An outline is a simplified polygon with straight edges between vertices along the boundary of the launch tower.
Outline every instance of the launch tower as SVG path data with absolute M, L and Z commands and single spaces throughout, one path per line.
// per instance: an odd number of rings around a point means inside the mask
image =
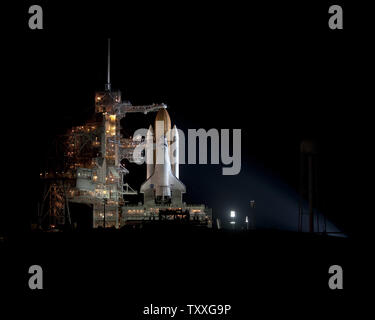
M 211 211 L 204 205 L 188 205 L 182 201 L 182 194 L 186 191 L 185 187 L 179 179 L 178 162 L 163 166 L 146 164 L 146 181 L 140 190 L 144 195 L 144 202 L 137 205 L 127 205 L 124 200 L 124 195 L 134 195 L 139 193 L 123 181 L 124 177 L 130 172 L 120 163 L 124 158 L 133 163 L 139 160 L 135 156 L 134 149 L 141 144 L 146 144 L 145 157 L 155 152 L 148 153 L 147 142 L 154 138 L 151 126 L 145 139 L 134 139 L 130 137 L 122 137 L 120 133 L 120 121 L 129 113 L 136 113 L 142 115 L 152 112 L 157 112 L 156 120 L 164 119 L 169 130 L 171 123 L 165 104 L 158 104 L 134 106 L 129 102 L 122 101 L 121 91 L 113 91 L 110 80 L 110 43 L 108 39 L 108 58 L 107 81 L 104 91 L 95 93 L 95 112 L 92 118 L 83 125 L 71 128 L 67 133 L 57 139 L 56 148 L 61 152 L 55 156 L 61 158 L 61 165 L 52 169 L 48 168 L 40 173 L 40 177 L 44 182 L 45 186 L 38 208 L 39 225 L 48 217 L 51 227 L 71 223 L 69 203 L 83 203 L 91 206 L 93 213 L 93 228 L 102 227 L 112 227 L 119 228 L 127 224 L 137 224 L 150 219 L 156 220 L 161 217 L 160 213 L 171 212 L 176 214 L 162 216 L 167 219 L 187 214 L 189 219 L 201 222 L 211 227 Z M 160 138 L 161 132 L 155 126 L 155 137 Z M 167 141 L 167 153 L 169 144 L 173 141 Z M 167 181 L 172 186 L 164 186 Z M 178 135 L 174 134 L 174 139 L 178 139 Z M 160 190 L 163 190 L 162 194 L 160 199 Z M 156 185 L 158 190 L 152 188 Z M 176 129 L 171 131 L 177 133 Z M 165 129 L 162 134 L 166 133 Z

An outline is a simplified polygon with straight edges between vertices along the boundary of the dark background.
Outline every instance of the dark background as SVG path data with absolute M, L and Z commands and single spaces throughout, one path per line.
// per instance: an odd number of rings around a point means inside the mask
M 123 98 L 135 104 L 166 103 L 173 122 L 182 128 L 242 128 L 243 175 L 223 179 L 220 167 L 181 168 L 181 175 L 189 190 L 188 200 L 195 203 L 207 203 L 219 215 L 224 216 L 232 206 L 244 213 L 251 197 L 246 188 L 252 171 L 261 172 L 293 190 L 298 188 L 299 142 L 304 138 L 315 139 L 319 146 L 320 211 L 350 236 L 359 234 L 367 220 L 366 200 L 367 161 L 371 148 L 369 130 L 370 91 L 372 80 L 370 13 L 359 4 L 340 1 L 344 11 L 344 30 L 331 31 L 328 27 L 328 8 L 332 3 L 301 2 L 224 3 L 210 2 L 148 3 L 124 2 L 120 5 L 110 1 L 103 3 L 41 2 L 44 12 L 44 30 L 29 31 L 27 24 L 29 3 L 25 2 L 8 10 L 12 19 L 6 19 L 3 42 L 4 91 L 3 116 L 6 143 L 3 161 L 13 167 L 4 172 L 7 197 L 14 205 L 2 213 L 2 228 L 23 233 L 29 229 L 30 212 L 35 212 L 38 191 L 35 187 L 52 136 L 86 120 L 93 107 L 95 91 L 104 89 L 106 61 L 106 38 L 112 38 L 112 87 L 122 91 Z M 306 249 L 307 266 L 311 258 L 319 264 L 319 251 L 313 247 L 305 248 L 288 253 L 295 258 Z M 256 281 L 258 287 L 267 276 L 260 264 L 256 274 L 261 275 Z M 326 274 L 326 266 L 335 263 L 328 258 L 321 261 L 322 274 Z M 288 273 L 291 283 L 298 265 L 291 263 Z M 268 249 L 271 254 L 276 250 L 270 239 Z M 338 255 L 343 258 L 345 250 L 341 246 Z M 280 261 L 289 256 L 280 254 L 276 260 Z M 247 283 L 243 290 L 250 290 L 251 284 Z M 329 253 L 334 249 L 321 245 Z M 280 288 L 288 287 L 286 279 Z M 289 246 L 290 242 L 283 242 L 282 247 Z M 303 289 L 297 286 L 293 294 Z M 197 180 L 207 176 L 204 183 Z M 226 289 L 234 289 L 231 284 Z
M 186 201 L 196 203 L 207 203 L 219 217 L 225 217 L 230 209 L 235 209 L 243 216 L 247 214 L 250 200 L 258 200 L 259 214 L 267 205 L 272 212 L 289 211 L 283 220 L 290 220 L 289 229 L 294 231 L 297 218 L 297 205 L 282 208 L 270 207 L 269 195 L 261 190 L 263 184 L 281 183 L 280 191 L 298 191 L 299 144 L 302 139 L 314 139 L 319 147 L 319 209 L 341 230 L 351 234 L 367 214 L 358 208 L 363 201 L 362 183 L 357 180 L 367 158 L 366 134 L 369 105 L 366 99 L 369 93 L 370 50 L 368 13 L 361 12 L 360 6 L 344 3 L 344 30 L 331 31 L 328 27 L 328 3 L 257 3 L 246 6 L 239 3 L 226 4 L 170 3 L 113 3 L 82 5 L 70 1 L 62 3 L 41 3 L 44 11 L 44 30 L 28 30 L 28 2 L 10 10 L 17 17 L 7 22 L 4 65 L 7 72 L 4 79 L 9 89 L 6 93 L 10 128 L 5 131 L 9 145 L 7 155 L 15 165 L 12 182 L 24 181 L 26 195 L 30 197 L 24 212 L 27 229 L 30 212 L 36 213 L 37 188 L 27 188 L 36 183 L 52 138 L 72 126 L 82 124 L 94 110 L 94 91 L 103 90 L 106 76 L 106 38 L 112 37 L 112 87 L 122 91 L 124 100 L 129 100 L 133 104 L 166 103 L 173 122 L 180 128 L 242 128 L 242 170 L 239 176 L 223 177 L 219 166 L 182 166 L 181 177 L 188 188 Z M 271 178 L 264 181 L 254 180 L 254 172 Z M 271 223 L 269 227 L 281 227 Z

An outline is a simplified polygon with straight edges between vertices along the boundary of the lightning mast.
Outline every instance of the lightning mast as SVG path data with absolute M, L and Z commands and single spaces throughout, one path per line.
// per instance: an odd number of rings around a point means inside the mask
M 110 93 L 111 89 L 110 74 L 110 38 L 108 38 L 107 51 L 107 83 L 105 85 L 105 91 L 109 91 Z

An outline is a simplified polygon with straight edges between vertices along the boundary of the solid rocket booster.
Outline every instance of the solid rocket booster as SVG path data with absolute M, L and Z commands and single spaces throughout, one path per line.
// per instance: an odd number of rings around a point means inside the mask
M 179 163 L 178 159 L 179 153 L 178 138 L 178 131 L 175 125 L 171 133 L 171 123 L 169 115 L 165 109 L 160 109 L 156 117 L 155 124 L 155 135 L 153 135 L 152 127 L 151 125 L 146 135 L 146 141 L 145 152 L 147 169 L 146 180 L 141 187 L 141 194 L 153 189 L 154 193 L 155 201 L 159 203 L 168 203 L 171 199 L 173 192 L 185 193 L 186 189 L 183 183 L 178 179 L 179 171 Z M 174 142 L 174 150 L 170 151 L 171 142 Z M 154 152 L 154 139 L 155 137 L 156 152 Z M 170 154 L 174 152 L 174 155 Z M 173 160 L 171 165 L 171 159 Z
M 179 136 L 178 131 L 176 125 L 174 125 L 172 132 L 172 140 L 174 148 L 171 148 L 170 151 L 170 157 L 172 165 L 172 171 L 174 175 L 178 178 L 179 178 Z
M 146 143 L 145 154 L 147 171 L 146 175 L 146 179 L 150 178 L 154 172 L 154 160 L 153 162 L 154 157 L 153 138 L 153 136 L 154 138 L 152 125 L 150 125 L 146 135 Z

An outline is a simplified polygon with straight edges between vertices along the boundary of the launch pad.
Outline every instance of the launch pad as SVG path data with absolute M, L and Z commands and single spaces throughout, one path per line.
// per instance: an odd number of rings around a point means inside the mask
M 187 190 L 179 179 L 178 162 L 170 163 L 169 158 L 169 148 L 171 141 L 161 143 L 162 150 L 168 159 L 166 164 L 159 164 L 155 160 L 151 166 L 148 162 L 145 181 L 139 191 L 144 194 L 144 201 L 133 205 L 125 199 L 138 194 L 138 188 L 131 187 L 126 181 L 129 170 L 124 163 L 124 159 L 129 163 L 136 163 L 142 160 L 142 155 L 134 152 L 137 146 L 145 145 L 145 157 L 156 153 L 149 149 L 150 138 L 157 144 L 156 140 L 165 137 L 166 132 L 159 132 L 155 126 L 155 139 L 148 133 L 146 137 L 134 138 L 130 136 L 124 138 L 120 132 L 121 126 L 120 121 L 130 113 L 136 113 L 140 116 L 157 112 L 156 118 L 161 118 L 169 122 L 170 128 L 170 121 L 166 104 L 157 104 L 134 106 L 130 102 L 122 101 L 121 91 L 112 91 L 110 81 L 110 48 L 108 44 L 108 73 L 105 91 L 97 92 L 95 96 L 95 112 L 90 120 L 83 125 L 72 128 L 65 134 L 56 139 L 54 149 L 56 153 L 46 167 L 40 173 L 40 177 L 43 184 L 42 196 L 38 206 L 38 225 L 57 227 L 61 225 L 72 224 L 70 203 L 78 203 L 88 205 L 92 208 L 92 228 L 120 228 L 132 222 L 175 218 L 184 216 L 195 222 L 211 227 L 212 215 L 211 210 L 202 204 L 196 205 L 189 205 L 182 201 L 182 194 Z M 176 213 L 169 215 L 162 215 L 166 211 Z

